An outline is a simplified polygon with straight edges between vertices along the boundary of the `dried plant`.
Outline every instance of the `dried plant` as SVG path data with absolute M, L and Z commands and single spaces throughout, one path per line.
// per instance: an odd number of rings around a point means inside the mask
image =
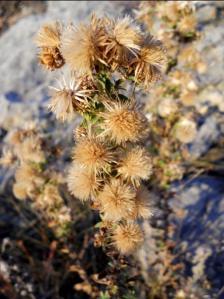
M 168 188 L 170 183 L 174 180 L 182 178 L 186 171 L 186 166 L 190 163 L 190 158 L 187 145 L 195 140 L 197 129 L 196 121 L 200 110 L 197 96 L 200 91 L 195 79 L 196 76 L 205 72 L 207 68 L 196 46 L 196 42 L 201 36 L 198 30 L 197 20 L 195 12 L 195 4 L 185 1 L 145 1 L 140 3 L 138 10 L 135 10 L 135 17 L 145 25 L 145 29 L 153 33 L 158 33 L 158 36 L 167 48 L 168 62 L 166 68 L 166 79 L 162 83 L 152 87 L 150 93 L 149 98 L 146 104 L 145 111 L 151 114 L 151 139 L 154 141 L 151 143 L 152 161 L 153 169 L 156 174 L 154 182 L 162 187 Z
M 68 174 L 68 188 L 73 195 L 83 201 L 90 201 L 93 208 L 99 210 L 102 220 L 101 226 L 107 226 L 107 236 L 104 243 L 107 247 L 115 245 L 121 253 L 128 254 L 133 252 L 143 241 L 143 233 L 138 223 L 138 219 L 150 217 L 151 212 L 150 194 L 142 182 L 148 180 L 152 173 L 152 159 L 144 144 L 150 133 L 149 123 L 136 98 L 134 90 L 136 86 L 148 90 L 152 84 L 160 79 L 165 68 L 166 57 L 164 48 L 160 42 L 150 35 L 143 32 L 133 19 L 126 17 L 117 19 L 99 18 L 93 14 L 89 24 L 82 23 L 78 26 L 44 25 L 37 35 L 37 43 L 39 47 L 53 47 L 59 50 L 63 60 L 72 71 L 68 83 L 63 79 L 58 88 L 54 88 L 50 105 L 50 109 L 60 121 L 70 120 L 77 112 L 83 116 L 83 121 L 75 132 L 76 144 L 74 148 L 72 157 L 73 161 Z M 128 232 L 133 229 L 133 238 L 128 239 Z
M 71 222 L 71 212 L 68 206 L 66 206 L 62 195 L 60 191 L 61 187 L 65 182 L 56 167 L 50 160 L 53 153 L 55 154 L 58 147 L 42 133 L 37 131 L 34 125 L 30 126 L 28 125 L 23 128 L 19 128 L 11 132 L 10 132 L 1 161 L 1 165 L 5 167 L 15 167 L 15 180 L 12 187 L 15 197 L 21 200 L 31 200 L 33 206 L 37 210 L 39 210 L 47 222 L 50 228 L 54 230 L 55 234 L 59 236 L 66 234 Z

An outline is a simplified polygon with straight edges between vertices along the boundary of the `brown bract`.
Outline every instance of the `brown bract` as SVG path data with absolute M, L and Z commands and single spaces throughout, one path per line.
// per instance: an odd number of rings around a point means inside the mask
M 52 71 L 56 69 L 61 68 L 64 64 L 65 63 L 64 59 L 61 54 L 58 48 L 51 48 L 43 47 L 38 56 L 39 58 L 40 63 L 48 69 Z

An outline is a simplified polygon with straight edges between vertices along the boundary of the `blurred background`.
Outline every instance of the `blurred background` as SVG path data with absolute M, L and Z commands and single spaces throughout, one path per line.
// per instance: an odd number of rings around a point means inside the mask
M 203 298 L 220 299 L 224 298 L 224 155 L 223 147 L 224 137 L 224 1 L 194 1 L 197 29 L 201 37 L 193 42 L 199 57 L 203 60 L 204 68 L 190 70 L 197 93 L 193 105 L 197 120 L 197 135 L 188 148 L 190 155 L 196 162 L 189 166 L 188 173 L 169 185 L 169 190 L 163 193 L 161 202 L 158 193 L 156 197 L 157 213 L 152 225 L 157 237 L 153 239 L 151 232 L 146 237 L 146 242 L 133 261 L 115 255 L 108 256 L 100 247 L 94 247 L 94 227 L 99 217 L 78 203 L 72 204 L 73 219 L 71 232 L 67 236 L 57 237 L 38 209 L 34 208 L 30 202 L 22 202 L 16 199 L 12 191 L 15 169 L 0 167 L 0 298 L 7 299 L 22 298 L 33 299 L 84 298 L 159 299 L 174 298 L 178 299 Z M 97 15 L 120 16 L 129 14 L 142 21 L 147 21 L 148 8 L 154 6 L 156 1 L 146 1 L 142 4 L 138 1 L 1 1 L 0 6 L 0 149 L 1 153 L 11 132 L 30 124 L 40 129 L 61 150 L 56 168 L 64 170 L 68 162 L 73 142 L 72 138 L 74 126 L 79 122 L 79 117 L 69 124 L 59 124 L 48 110 L 49 96 L 48 88 L 60 75 L 60 71 L 47 72 L 38 63 L 36 47 L 33 40 L 35 35 L 43 23 L 54 20 L 77 23 L 87 20 L 93 10 Z M 69 196 L 62 187 L 61 193 L 69 202 Z M 143 223 L 145 230 L 152 230 L 148 223 Z M 151 25 L 146 22 L 143 26 L 148 31 Z M 143 95 L 144 103 L 151 99 Z M 159 238 L 162 233 L 164 244 Z M 171 273 L 166 269 L 172 269 Z

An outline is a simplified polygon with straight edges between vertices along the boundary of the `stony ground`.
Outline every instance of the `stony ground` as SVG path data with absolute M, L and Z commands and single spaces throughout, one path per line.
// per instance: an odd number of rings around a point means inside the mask
M 183 261 L 188 264 L 190 273 L 194 275 L 196 281 L 200 284 L 201 273 L 213 281 L 213 298 L 224 298 L 224 242 L 224 195 L 223 174 L 224 174 L 222 141 L 224 137 L 224 49 L 223 45 L 224 39 L 224 1 L 199 1 L 197 12 L 203 37 L 197 46 L 208 65 L 208 72 L 195 78 L 201 90 L 198 103 L 198 108 L 204 115 L 200 121 L 197 139 L 191 146 L 191 152 L 193 156 L 201 158 L 211 155 L 217 166 L 212 173 L 179 183 L 173 187 L 173 197 L 170 201 L 171 209 L 180 208 L 184 211 L 180 218 L 171 215 L 169 221 L 177 224 L 178 230 L 175 236 L 178 245 L 177 252 L 181 252 Z M 0 40 L 0 63 L 1 67 L 0 86 L 0 136 L 2 140 L 7 131 L 29 120 L 45 123 L 49 114 L 46 109 L 48 97 L 48 87 L 59 74 L 46 73 L 37 63 L 35 47 L 33 43 L 33 38 L 38 29 L 44 22 L 57 19 L 68 22 L 72 20 L 76 23 L 87 18 L 93 10 L 100 14 L 107 13 L 111 15 L 119 15 L 129 10 L 131 6 L 136 6 L 136 1 L 129 3 L 122 1 L 49 1 L 40 9 L 35 9 L 35 13 L 24 13 L 17 18 L 12 19 L 10 24 L 4 23 Z M 3 196 L 5 192 L 4 184 L 9 174 L 0 171 L 0 191 Z M 146 257 L 149 253 L 150 246 L 146 243 L 141 258 L 142 264 L 147 263 Z M 53 134 L 59 139 L 61 132 L 65 130 L 65 126 L 58 126 Z M 64 135 L 65 139 L 71 132 L 70 127 Z M 214 152 L 214 146 L 218 147 L 218 151 Z

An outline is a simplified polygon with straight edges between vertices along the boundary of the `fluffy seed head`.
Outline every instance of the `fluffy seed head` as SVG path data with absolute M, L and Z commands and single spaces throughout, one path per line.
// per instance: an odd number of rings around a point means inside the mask
M 107 29 L 107 33 L 104 37 L 103 45 L 105 46 L 104 54 L 107 59 L 107 61 L 110 65 L 112 62 L 112 68 L 116 68 L 119 64 L 124 65 L 128 60 L 128 55 L 132 54 L 135 55 L 139 51 L 140 47 L 141 36 L 139 28 L 133 24 L 133 20 L 129 17 L 124 17 L 124 18 L 116 20 L 112 20 L 110 21 Z
M 99 193 L 98 199 L 101 204 L 102 208 L 102 212 L 104 213 L 105 220 L 114 221 L 118 221 L 124 218 L 130 218 L 134 211 L 135 207 L 135 193 L 134 189 L 130 186 L 121 182 L 120 180 L 114 178 L 107 184 L 105 184 L 103 191 Z
M 107 111 L 102 114 L 104 121 L 103 125 L 105 130 L 103 134 L 107 135 L 118 144 L 120 144 L 128 141 L 135 142 L 139 141 L 146 136 L 147 132 L 147 120 L 145 116 L 138 110 L 136 106 L 128 104 L 114 103 L 116 104 L 106 105 Z
M 59 84 L 59 88 L 51 87 L 53 91 L 50 104 L 49 105 L 49 109 L 55 114 L 56 118 L 62 121 L 71 120 L 74 116 L 76 111 L 80 112 L 84 112 L 88 107 L 88 100 L 93 90 L 87 88 L 82 84 L 84 83 L 83 79 L 78 79 L 72 78 L 69 82 L 66 82 L 64 76 L 63 79 Z
M 133 184 L 137 185 L 139 184 L 141 179 L 145 180 L 148 179 L 152 171 L 152 163 L 151 158 L 144 148 L 139 147 L 135 147 L 130 150 L 122 157 L 118 167 L 118 173 L 124 178 L 131 181 Z
M 62 26 L 59 22 L 55 22 L 53 23 L 47 24 L 42 27 L 39 31 L 36 37 L 35 41 L 37 45 L 41 50 L 39 54 L 39 59 L 40 63 L 50 70 L 54 70 L 63 66 L 64 62 L 64 59 L 61 54 L 59 49 L 60 47 L 62 30 Z
M 55 48 L 59 48 L 60 44 L 60 40 L 62 32 L 62 25 L 58 22 L 54 22 L 52 23 L 46 24 L 43 26 L 42 26 L 37 35 L 35 41 L 38 47 L 45 47 L 50 48 L 48 47 Z
M 108 148 L 99 138 L 95 137 L 92 137 L 88 136 L 90 137 L 84 137 L 79 139 L 74 149 L 74 155 L 73 157 L 75 161 L 83 167 L 96 174 L 103 170 L 107 171 L 113 159 L 113 157 L 112 153 Z
M 73 164 L 69 170 L 67 179 L 68 187 L 68 188 L 72 195 L 73 195 L 82 201 L 85 201 L 91 198 L 95 193 L 99 187 L 100 185 L 100 181 L 96 176 L 96 175 L 87 169 L 82 167 L 79 165 L 75 163 L 73 163 Z
M 151 37 L 150 37 L 145 41 L 145 45 L 141 48 L 139 53 L 137 57 L 132 60 L 130 64 L 130 71 L 134 69 L 134 73 L 135 79 L 138 83 L 142 83 L 143 84 L 145 88 L 149 88 L 151 85 L 153 83 L 160 79 L 162 71 L 165 68 L 166 60 L 165 52 L 160 43 L 160 42 L 155 40 Z
M 77 28 L 71 27 L 67 28 L 63 36 L 62 45 L 61 50 L 64 58 L 71 68 L 76 72 L 81 75 L 89 75 L 91 76 L 96 64 L 101 60 L 101 55 L 99 49 L 104 32 L 104 28 L 102 20 L 97 18 L 93 15 L 90 25 L 86 25 L 82 24 Z
M 176 103 L 174 99 L 166 98 L 168 99 L 164 99 L 161 101 L 160 102 L 158 106 L 158 114 L 162 117 L 167 117 L 171 114 L 175 113 L 176 112 L 178 108 Z
M 130 223 L 118 225 L 114 232 L 113 237 L 114 244 L 121 253 L 126 255 L 134 253 L 138 248 L 142 245 L 144 236 L 142 231 L 139 226 L 135 223 L 130 222 Z
M 175 136 L 180 142 L 185 143 L 190 143 L 194 140 L 196 136 L 197 130 L 195 122 L 185 118 L 184 118 L 180 120 L 179 120 L 177 124 L 175 126 Z

